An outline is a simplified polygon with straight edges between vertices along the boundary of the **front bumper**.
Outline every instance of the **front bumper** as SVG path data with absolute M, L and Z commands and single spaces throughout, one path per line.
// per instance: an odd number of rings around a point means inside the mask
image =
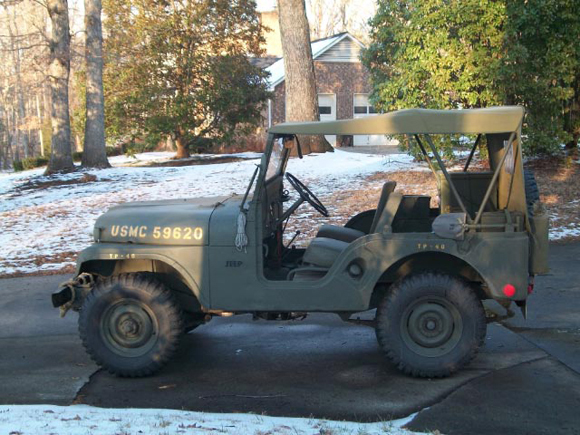
M 93 275 L 86 273 L 81 273 L 81 274 L 59 285 L 59 290 L 51 295 L 53 307 L 60 309 L 60 316 L 64 317 L 69 310 L 79 311 L 83 303 L 85 298 L 94 286 L 95 282 Z

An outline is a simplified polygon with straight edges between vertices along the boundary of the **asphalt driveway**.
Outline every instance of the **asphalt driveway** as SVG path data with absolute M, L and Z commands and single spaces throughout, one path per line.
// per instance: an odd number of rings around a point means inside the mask
M 580 244 L 551 246 L 551 274 L 537 279 L 536 293 L 529 301 L 529 319 L 525 322 L 520 314 L 502 324 L 489 325 L 486 345 L 469 368 L 450 378 L 441 380 L 419 380 L 403 376 L 383 359 L 371 328 L 343 323 L 337 316 L 321 314 L 309 316 L 305 321 L 285 322 L 252 321 L 250 316 L 216 319 L 185 337 L 183 345 L 176 358 L 159 375 L 142 379 L 119 379 L 99 370 L 89 361 L 77 337 L 75 314 L 60 319 L 50 305 L 49 295 L 65 276 L 0 279 L 0 403 L 83 403 L 105 407 L 161 407 L 213 412 L 249 412 L 280 416 L 297 416 L 368 421 L 385 420 L 420 412 L 408 426 L 414 430 L 438 430 L 447 434 L 484 433 L 580 433 L 580 363 L 579 268 L 573 267 L 580 257 Z

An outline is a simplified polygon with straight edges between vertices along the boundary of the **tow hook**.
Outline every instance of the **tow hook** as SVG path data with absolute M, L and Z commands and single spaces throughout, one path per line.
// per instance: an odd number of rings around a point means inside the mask
M 76 277 L 60 284 L 59 290 L 51 296 L 53 306 L 60 309 L 60 317 L 63 318 L 69 310 L 79 311 L 84 299 L 91 290 L 95 282 L 93 275 L 86 273 L 81 273 Z

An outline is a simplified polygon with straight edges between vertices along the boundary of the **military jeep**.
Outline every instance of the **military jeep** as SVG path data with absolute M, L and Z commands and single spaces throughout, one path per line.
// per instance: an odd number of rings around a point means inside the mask
M 520 107 L 492 108 L 448 111 L 412 109 L 349 120 L 280 124 L 270 128 L 264 153 L 244 195 L 129 203 L 114 207 L 96 220 L 93 244 L 79 255 L 75 277 L 52 295 L 53 306 L 79 311 L 79 330 L 84 346 L 94 361 L 115 375 L 135 377 L 149 375 L 160 369 L 174 353 L 181 335 L 218 316 L 252 313 L 257 319 L 288 320 L 313 312 L 335 313 L 348 322 L 356 313 L 376 309 L 374 320 L 369 321 L 387 358 L 406 374 L 421 377 L 446 377 L 472 361 L 485 339 L 487 320 L 482 301 L 493 300 L 508 308 L 513 302 L 525 312 L 527 296 L 533 291 L 534 275 L 547 272 L 548 224 L 533 178 L 523 172 L 521 134 L 524 110 Z M 405 194 L 396 190 L 395 182 L 385 182 L 376 207 L 351 217 L 345 226 L 322 225 L 304 250 L 284 242 L 285 222 L 305 202 L 326 217 L 329 211 L 310 189 L 288 171 L 292 151 L 301 156 L 299 139 L 307 135 L 401 135 L 415 142 L 438 181 L 439 205 L 433 208 L 429 196 Z M 462 171 L 448 172 L 438 151 L 435 138 L 458 133 L 474 142 Z M 481 156 L 488 156 L 488 170 L 470 171 L 472 159 L 479 146 Z M 298 194 L 294 202 L 284 187 L 285 180 Z

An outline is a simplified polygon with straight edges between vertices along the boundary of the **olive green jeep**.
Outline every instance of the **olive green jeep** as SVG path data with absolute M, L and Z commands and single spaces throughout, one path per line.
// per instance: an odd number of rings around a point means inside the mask
M 112 208 L 95 222 L 94 243 L 79 255 L 75 277 L 53 294 L 53 306 L 78 311 L 80 336 L 90 356 L 108 371 L 121 376 L 146 376 L 160 369 L 174 353 L 181 335 L 217 316 L 251 313 L 257 318 L 286 321 L 311 312 L 337 313 L 346 322 L 359 312 L 376 309 L 374 320 L 369 321 L 387 358 L 406 374 L 423 377 L 444 377 L 470 363 L 485 340 L 487 319 L 481 301 L 494 300 L 506 307 L 515 302 L 525 313 L 526 299 L 533 289 L 534 275 L 547 272 L 548 220 L 542 209 L 534 179 L 523 172 L 520 132 L 525 111 L 520 106 L 495 108 L 448 111 L 413 109 L 350 120 L 281 124 L 269 129 L 266 149 L 244 195 L 129 203 Z M 437 178 L 440 204 L 434 209 L 429 196 L 407 194 L 395 190 L 395 182 L 385 182 L 376 208 L 354 215 L 344 227 L 323 224 L 304 250 L 284 243 L 285 222 L 305 201 L 326 217 L 328 213 L 321 201 L 287 169 L 294 148 L 301 157 L 299 139 L 304 135 L 356 135 L 360 134 L 405 135 L 415 142 Z M 451 133 L 475 140 L 463 170 L 448 173 L 433 141 Z M 480 155 L 489 157 L 489 171 L 469 171 L 476 148 L 480 147 Z M 299 198 L 287 207 L 290 197 L 283 187 L 286 179 Z

